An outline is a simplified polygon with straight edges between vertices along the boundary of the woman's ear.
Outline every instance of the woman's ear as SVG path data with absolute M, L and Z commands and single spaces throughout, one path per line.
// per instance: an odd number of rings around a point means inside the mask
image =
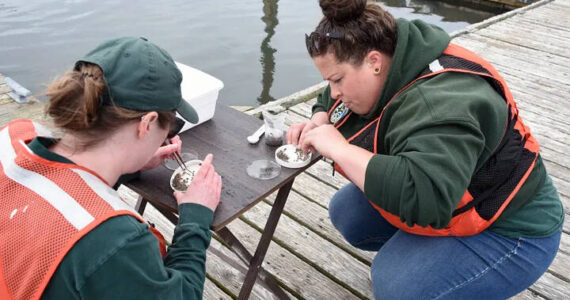
M 373 50 L 372 50 L 365 56 L 364 60 L 366 64 L 370 69 L 374 71 L 375 74 L 379 74 L 382 69 L 382 55 L 379 51 Z
M 149 112 L 143 116 L 142 116 L 137 128 L 137 136 L 140 138 L 144 137 L 150 130 L 153 123 L 158 121 L 158 113 L 154 111 L 150 112 Z

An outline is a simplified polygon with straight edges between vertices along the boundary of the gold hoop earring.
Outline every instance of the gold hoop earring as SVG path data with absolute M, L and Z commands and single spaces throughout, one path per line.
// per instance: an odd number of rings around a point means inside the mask
M 375 68 L 374 71 L 375 74 L 380 74 L 380 68 Z

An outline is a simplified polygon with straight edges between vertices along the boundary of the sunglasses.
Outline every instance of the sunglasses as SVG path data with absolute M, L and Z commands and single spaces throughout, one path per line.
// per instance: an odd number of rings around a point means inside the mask
M 170 127 L 169 131 L 167 135 L 167 139 L 170 139 L 176 136 L 180 131 L 185 124 L 185 122 L 183 119 L 176 117 L 175 117 Z
M 305 34 L 305 39 L 307 50 L 308 50 L 310 55 L 313 56 L 321 54 L 321 48 L 323 41 L 328 38 L 329 39 L 335 39 L 339 40 L 343 37 L 340 33 L 332 32 L 328 32 L 323 35 L 317 32 L 313 32 L 309 35 Z

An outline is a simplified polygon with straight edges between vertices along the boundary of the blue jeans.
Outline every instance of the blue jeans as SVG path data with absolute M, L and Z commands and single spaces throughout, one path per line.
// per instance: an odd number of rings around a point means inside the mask
M 378 211 L 371 206 L 361 190 L 353 184 L 349 184 L 338 191 L 332 199 L 329 208 L 331 221 L 349 243 L 360 249 L 378 252 L 372 263 L 371 272 L 373 291 L 376 299 L 506 299 L 519 293 L 534 283 L 547 269 L 555 257 L 559 245 L 561 232 L 545 238 L 508 238 L 490 231 L 467 237 L 429 237 L 410 234 L 400 230 L 385 221 Z

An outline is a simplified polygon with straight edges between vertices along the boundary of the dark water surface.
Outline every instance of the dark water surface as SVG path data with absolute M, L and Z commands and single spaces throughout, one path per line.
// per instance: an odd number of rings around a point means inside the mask
M 144 36 L 167 50 L 176 60 L 202 70 L 222 80 L 225 86 L 218 100 L 227 105 L 244 105 L 253 106 L 283 97 L 322 81 L 305 49 L 304 34 L 312 31 L 322 15 L 317 0 L 174 0 L 152 1 L 100 0 L 96 1 L 78 0 L 0 0 L 0 73 L 11 77 L 38 95 L 42 94 L 45 84 L 64 71 L 69 70 L 77 59 L 106 39 L 127 35 Z M 418 18 L 439 25 L 449 33 L 493 16 L 495 14 L 428 0 L 388 0 L 379 2 L 395 16 L 411 19 Z

